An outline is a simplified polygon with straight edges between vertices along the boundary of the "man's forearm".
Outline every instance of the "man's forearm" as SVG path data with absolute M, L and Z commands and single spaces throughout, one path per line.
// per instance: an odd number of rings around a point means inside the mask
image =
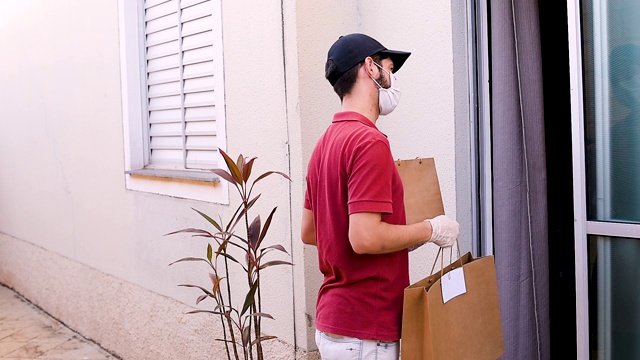
M 411 248 L 426 242 L 431 238 L 432 232 L 431 222 L 421 222 L 409 225 L 394 225 L 383 222 L 379 213 L 357 213 L 350 215 L 349 238 L 353 249 L 356 253 L 365 254 L 378 254 L 394 252 L 407 248 Z

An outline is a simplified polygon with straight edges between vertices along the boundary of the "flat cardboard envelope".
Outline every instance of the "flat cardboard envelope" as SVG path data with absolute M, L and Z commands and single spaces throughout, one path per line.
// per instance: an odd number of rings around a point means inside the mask
M 415 158 L 417 159 L 399 160 L 396 161 L 398 171 L 403 183 L 404 191 L 404 198 L 407 221 L 407 224 L 413 224 L 435 216 L 444 214 L 444 208 L 437 175 L 434 158 Z

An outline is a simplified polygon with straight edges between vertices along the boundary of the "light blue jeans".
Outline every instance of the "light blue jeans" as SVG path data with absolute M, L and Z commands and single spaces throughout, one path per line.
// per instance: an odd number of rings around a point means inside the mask
M 332 335 L 316 330 L 315 334 L 315 338 L 322 360 L 399 360 L 399 341 L 391 342 L 387 342 L 372 340 L 362 340 L 357 338 Z

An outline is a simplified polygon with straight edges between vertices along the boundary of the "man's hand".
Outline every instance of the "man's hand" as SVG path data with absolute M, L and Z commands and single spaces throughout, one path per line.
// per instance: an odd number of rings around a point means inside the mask
M 435 217 L 435 218 L 424 220 L 430 222 L 432 229 L 432 234 L 429 242 L 432 242 L 441 247 L 451 247 L 455 242 L 458 237 L 459 233 L 459 226 L 458 222 L 449 218 L 445 215 L 440 215 Z

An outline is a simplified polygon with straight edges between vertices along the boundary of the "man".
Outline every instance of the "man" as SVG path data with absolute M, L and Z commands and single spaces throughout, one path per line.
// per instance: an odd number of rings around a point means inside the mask
M 342 101 L 342 111 L 334 115 L 333 122 L 319 140 L 310 159 L 307 176 L 307 187 L 303 212 L 301 237 L 304 244 L 317 245 L 320 269 L 325 278 L 318 294 L 316 324 L 316 342 L 323 359 L 398 359 L 404 288 L 409 285 L 408 262 L 408 250 L 430 241 L 442 246 L 451 246 L 458 236 L 458 223 L 443 215 L 420 223 L 406 225 L 403 188 L 386 136 L 377 129 L 375 124 L 379 116 L 390 113 L 396 106 L 400 95 L 393 73 L 400 69 L 411 53 L 389 50 L 372 38 L 363 34 L 350 34 L 339 38 L 329 50 L 324 74 Z

